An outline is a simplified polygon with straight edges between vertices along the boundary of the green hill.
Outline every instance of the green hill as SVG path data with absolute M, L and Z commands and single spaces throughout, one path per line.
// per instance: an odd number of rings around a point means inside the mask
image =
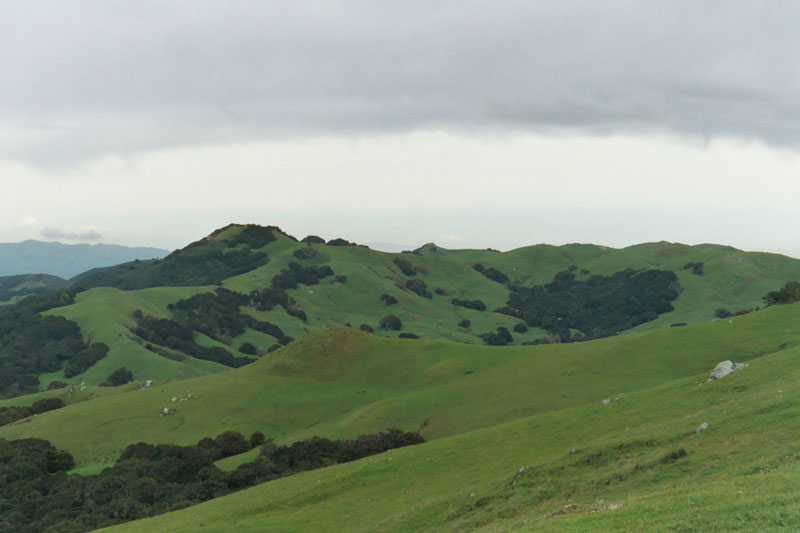
M 36 294 L 41 294 L 64 289 L 70 286 L 70 282 L 59 277 L 46 274 L 25 274 L 19 275 L 0 277 L 0 305 L 14 303 L 29 295 Z
M 92 270 L 74 278 L 75 303 L 47 310 L 44 315 L 62 316 L 76 323 L 86 343 L 108 346 L 107 355 L 77 374 L 63 366 L 43 365 L 24 371 L 24 386 L 7 387 L 7 391 L 43 390 L 55 383 L 98 385 L 123 366 L 137 379 L 177 380 L 218 373 L 267 355 L 291 341 L 330 325 L 350 326 L 388 337 L 406 336 L 426 340 L 447 340 L 461 343 L 518 345 L 576 340 L 711 321 L 720 316 L 746 312 L 761 305 L 764 294 L 800 277 L 800 261 L 780 255 L 744 252 L 726 246 L 650 243 L 617 250 L 595 245 L 533 246 L 502 253 L 489 250 L 446 250 L 431 243 L 409 253 L 387 254 L 338 239 L 328 242 L 318 238 L 298 240 L 275 227 L 233 224 L 162 259 L 132 262 L 108 268 Z

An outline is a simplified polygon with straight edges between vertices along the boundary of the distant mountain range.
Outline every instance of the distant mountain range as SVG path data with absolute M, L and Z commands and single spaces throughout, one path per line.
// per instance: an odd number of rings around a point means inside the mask
M 49 274 L 67 279 L 93 268 L 110 266 L 139 259 L 143 260 L 165 257 L 170 251 L 156 248 L 142 247 L 132 247 L 104 244 L 81 244 L 71 245 L 54 242 L 45 242 L 33 240 L 28 240 L 18 243 L 0 243 L 0 276 L 8 276 L 26 274 Z

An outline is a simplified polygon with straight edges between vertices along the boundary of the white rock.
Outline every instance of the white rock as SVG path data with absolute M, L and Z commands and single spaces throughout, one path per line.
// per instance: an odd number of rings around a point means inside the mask
M 606 405 L 610 404 L 611 400 L 607 398 L 607 399 L 602 400 L 601 404 Z
M 170 413 L 170 409 L 165 407 L 163 410 L 162 414 L 165 415 L 169 415 Z
M 719 379 L 726 376 L 736 370 L 742 369 L 748 365 L 746 364 L 736 364 L 729 360 L 721 362 L 714 368 L 709 377 L 709 381 Z
M 697 434 L 709 428 L 709 424 L 704 422 L 704 423 L 699 426 L 696 430 L 696 434 Z

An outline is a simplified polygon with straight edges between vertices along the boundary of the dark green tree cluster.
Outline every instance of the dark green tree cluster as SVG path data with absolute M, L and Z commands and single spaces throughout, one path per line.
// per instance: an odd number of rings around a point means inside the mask
M 333 275 L 334 273 L 330 266 L 326 265 L 318 266 L 304 266 L 296 262 L 290 262 L 287 268 L 282 269 L 280 273 L 275 275 L 271 281 L 272 287 L 283 289 L 296 289 L 299 284 L 310 286 L 319 284 L 320 280 Z
M 381 299 L 387 306 L 397 304 L 398 300 L 393 296 L 385 293 L 381 295 Z
M 473 269 L 481 273 L 487 278 L 491 280 L 502 284 L 506 284 L 509 280 L 508 276 L 502 272 L 494 268 L 487 268 L 483 265 L 477 262 L 473 267 Z
M 704 262 L 690 262 L 685 265 L 682 270 L 691 270 L 694 275 L 700 276 L 704 276 Z
M 413 279 L 406 281 L 405 286 L 407 289 L 422 297 L 428 298 L 432 298 L 431 292 L 427 290 L 427 285 L 423 280 L 419 279 Z
M 47 398 L 35 402 L 29 406 L 20 406 L 0 407 L 0 426 L 2 426 L 26 418 L 35 414 L 39 414 L 64 407 L 64 402 L 59 398 Z
M 610 336 L 656 318 L 661 314 L 674 310 L 671 304 L 678 296 L 677 278 L 674 272 L 663 270 L 637 271 L 628 269 L 606 276 L 595 275 L 585 281 L 577 280 L 571 271 L 560 271 L 550 283 L 529 288 L 513 288 L 508 302 L 509 306 L 520 311 L 527 325 L 542 328 L 559 337 L 562 342 L 570 340 L 570 329 L 577 329 L 588 339 Z
M 326 244 L 326 243 L 325 239 L 315 235 L 309 235 L 307 236 L 301 240 L 301 242 L 309 244 Z
M 101 383 L 100 386 L 114 387 L 123 385 L 129 383 L 133 380 L 133 373 L 128 369 L 124 367 L 120 367 L 111 374 L 106 378 L 105 382 Z
M 479 335 L 488 345 L 495 346 L 504 346 L 513 342 L 513 338 L 507 328 L 501 326 L 497 328 L 495 332 L 489 332 Z
M 382 329 L 393 330 L 400 330 L 402 327 L 402 323 L 399 317 L 395 315 L 387 315 L 380 319 L 379 324 Z
M 800 282 L 796 281 L 789 281 L 779 290 L 770 292 L 763 296 L 764 303 L 768 306 L 778 304 L 786 304 L 800 301 Z
M 332 239 L 326 243 L 329 246 L 357 246 L 357 244 L 342 238 L 335 238 L 333 239 Z
M 247 272 L 265 264 L 270 260 L 265 252 L 253 252 L 250 248 L 259 248 L 275 239 L 273 232 L 281 230 L 273 227 L 245 226 L 239 234 L 229 239 L 221 239 L 220 234 L 231 226 L 216 231 L 204 239 L 194 242 L 182 249 L 173 252 L 163 259 L 143 261 L 135 261 L 107 268 L 93 269 L 72 279 L 74 286 L 84 289 L 101 286 L 109 286 L 127 290 L 132 290 L 160 286 L 197 286 L 219 284 L 223 279 Z
M 105 344 L 96 343 L 89 345 L 84 342 L 78 324 L 58 316 L 43 316 L 38 313 L 49 309 L 74 303 L 74 291 L 60 291 L 54 293 L 30 296 L 16 304 L 0 307 L 0 397 L 10 397 L 39 392 L 39 374 L 57 372 L 63 368 L 66 377 L 72 377 L 83 372 L 106 355 L 108 348 Z
M 264 435 L 256 431 L 248 441 L 240 433 L 228 431 L 214 439 L 206 438 L 192 446 L 136 444 L 127 447 L 113 466 L 96 475 L 71 475 L 67 473 L 75 464 L 68 452 L 57 451 L 49 442 L 39 439 L 8 441 L 0 439 L 0 525 L 0 531 L 12 533 L 37 533 L 54 527 L 59 531 L 87 531 L 180 509 L 248 487 L 304 471 L 354 460 L 399 447 L 425 442 L 418 434 L 390 430 L 349 440 L 332 440 L 316 437 L 287 446 L 263 445 Z M 213 464 L 215 460 L 244 452 L 261 444 L 261 451 L 257 460 L 241 465 L 233 472 L 223 472 Z
M 478 311 L 485 311 L 487 307 L 486 307 L 485 303 L 480 300 L 463 300 L 455 298 L 450 301 L 454 305 L 463 307 L 471 309 Z
M 404 275 L 409 276 L 415 276 L 418 272 L 416 268 L 407 260 L 403 258 L 394 258 L 393 262 L 401 271 Z
M 176 321 L 167 319 L 158 319 L 143 315 L 139 312 L 133 316 L 137 319 L 137 326 L 131 331 L 145 341 L 179 351 L 196 358 L 216 362 L 230 367 L 237 368 L 256 361 L 254 359 L 243 357 L 235 357 L 226 349 L 219 347 L 208 348 L 196 343 L 194 339 L 194 331 L 189 327 Z

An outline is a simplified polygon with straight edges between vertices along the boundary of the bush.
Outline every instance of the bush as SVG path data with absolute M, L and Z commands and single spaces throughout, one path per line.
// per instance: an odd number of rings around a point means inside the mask
M 402 324 L 400 318 L 395 315 L 387 315 L 380 319 L 379 324 L 382 329 L 395 330 L 399 330 L 402 328 Z
M 398 300 L 394 297 L 388 294 L 381 294 L 381 299 L 387 306 L 397 304 Z
M 47 390 L 51 390 L 58 389 L 67 388 L 68 384 L 64 382 L 55 380 L 57 381 L 52 381 L 48 386 Z
M 342 238 L 336 238 L 327 242 L 328 247 L 329 246 L 356 246 L 356 243 L 353 243 Z
M 360 330 L 366 332 L 370 333 L 374 333 L 374 329 L 370 326 L 367 324 L 361 324 L 359 327 Z
M 307 236 L 301 240 L 301 242 L 311 244 L 326 244 L 326 243 L 325 239 L 315 235 L 309 235 Z
M 516 324 L 513 328 L 514 331 L 521 334 L 526 333 L 528 330 L 527 324 L 521 322 Z
M 393 262 L 401 271 L 404 275 L 409 276 L 413 276 L 417 274 L 417 269 L 407 260 L 403 258 L 394 258 Z
M 485 311 L 487 307 L 481 300 L 463 300 L 455 298 L 451 300 L 452 305 L 460 306 L 478 311 Z
M 405 287 L 409 290 L 420 296 L 431 299 L 432 297 L 431 293 L 427 289 L 425 282 L 419 279 L 412 279 L 405 282 Z
M 471 321 L 467 319 L 462 319 L 458 324 L 458 326 L 467 329 L 469 329 L 471 325 Z
M 496 282 L 503 284 L 507 283 L 509 280 L 508 276 L 498 270 L 494 268 L 485 268 L 481 263 L 476 263 L 473 267 L 473 269 L 479 272 L 489 279 Z
M 260 431 L 256 431 L 251 435 L 250 440 L 250 448 L 254 448 L 261 445 L 265 440 L 265 435 Z
M 727 318 L 734 315 L 733 314 L 732 312 L 724 308 L 719 308 L 714 311 L 714 316 L 717 318 L 722 319 Z
M 116 370 L 110 375 L 105 380 L 112 386 L 120 386 L 133 381 L 133 375 L 131 371 L 124 367 L 121 367 Z
M 440 295 L 444 296 L 449 294 L 449 291 L 440 286 L 439 287 L 435 287 L 437 288 L 433 291 L 438 295 Z
M 244 342 L 239 346 L 238 351 L 241 353 L 249 355 L 257 355 L 257 349 L 255 345 L 249 342 Z
M 776 304 L 786 304 L 800 301 L 800 282 L 796 281 L 790 281 L 785 284 L 784 287 L 777 291 L 772 291 L 768 293 L 762 298 L 766 305 L 768 306 Z
M 413 333 L 407 332 L 403 332 L 405 333 L 400 333 L 397 338 L 412 339 L 419 339 L 419 336 Z
M 509 332 L 505 327 L 498 327 L 496 332 L 490 332 L 479 335 L 488 345 L 497 346 L 502 346 L 507 345 L 513 342 L 513 338 Z

